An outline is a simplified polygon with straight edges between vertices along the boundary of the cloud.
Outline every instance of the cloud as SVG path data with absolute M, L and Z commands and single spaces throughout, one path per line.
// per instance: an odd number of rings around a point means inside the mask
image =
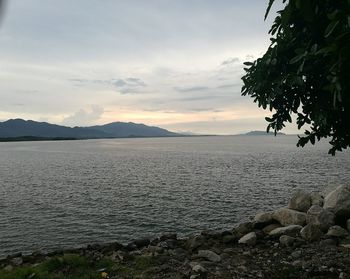
M 90 125 L 96 121 L 100 119 L 104 112 L 103 108 L 97 105 L 92 105 L 90 110 L 85 109 L 81 109 L 74 113 L 74 114 L 67 117 L 63 119 L 62 124 L 66 125 L 77 126 L 75 125 L 83 126 Z
M 235 58 L 230 58 L 222 62 L 221 65 L 224 66 L 235 64 L 239 63 L 240 61 L 241 60 L 237 57 L 233 57 Z
M 174 91 L 175 90 L 178 92 L 189 92 L 202 91 L 209 90 L 210 88 L 206 86 L 196 86 L 192 87 L 183 88 L 179 87 L 174 87 Z
M 220 89 L 225 89 L 230 88 L 239 87 L 242 85 L 238 83 L 235 84 L 226 84 L 220 85 L 215 88 Z
M 119 79 L 113 82 L 113 84 L 121 94 L 130 94 L 139 93 L 141 88 L 146 87 L 146 83 L 142 80 L 138 78 L 130 77 L 129 78 L 123 79 Z
M 93 85 L 100 85 L 104 87 L 110 88 L 117 89 L 118 92 L 122 94 L 126 94 L 139 93 L 141 88 L 143 88 L 147 86 L 145 82 L 142 79 L 133 77 L 127 77 L 129 78 L 121 79 L 123 78 L 115 79 L 92 79 L 92 80 L 81 78 L 71 78 L 67 80 L 71 82 L 76 86 L 83 86 L 90 87 Z

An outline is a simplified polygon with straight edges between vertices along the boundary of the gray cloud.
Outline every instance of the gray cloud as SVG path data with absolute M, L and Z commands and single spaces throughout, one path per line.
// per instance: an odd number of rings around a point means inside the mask
M 233 57 L 235 58 L 230 58 L 222 62 L 221 65 L 225 66 L 233 64 L 236 64 L 240 62 L 240 59 L 237 57 Z
M 204 91 L 209 90 L 210 88 L 206 86 L 196 86 L 192 87 L 183 88 L 179 87 L 174 87 L 174 91 L 175 90 L 178 92 L 187 92 Z
M 102 107 L 95 105 L 91 105 L 91 110 L 81 109 L 74 113 L 74 114 L 67 117 L 63 119 L 62 124 L 72 126 L 77 126 L 75 125 L 83 126 L 90 125 L 101 118 L 102 114 L 104 113 L 104 109 Z
M 240 82 L 238 85 L 238 83 L 236 84 L 226 84 L 220 85 L 215 88 L 220 89 L 229 89 L 237 87 L 240 87 L 241 86 Z
M 92 84 L 99 85 L 110 88 L 115 88 L 119 92 L 122 94 L 130 94 L 139 93 L 141 88 L 145 87 L 147 86 L 145 82 L 139 78 L 129 77 L 130 78 L 121 79 L 123 78 L 115 79 L 92 79 L 92 80 L 80 78 L 71 78 L 67 80 L 71 82 L 76 86 L 86 86 L 88 87 L 92 85 Z

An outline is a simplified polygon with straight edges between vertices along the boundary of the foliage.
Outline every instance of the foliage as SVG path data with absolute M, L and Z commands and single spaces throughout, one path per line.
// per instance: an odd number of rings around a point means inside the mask
M 28 266 L 24 266 L 18 267 L 11 271 L 0 270 L 0 278 L 3 279 L 29 279 L 27 278 L 36 279 L 100 279 L 101 277 L 99 272 L 97 272 L 98 268 L 102 265 L 105 267 L 109 267 L 112 265 L 109 263 L 105 261 L 107 260 L 102 260 L 96 263 L 91 263 L 87 258 L 77 255 L 71 254 L 67 254 L 61 257 L 54 257 L 47 260 L 40 264 L 36 265 Z
M 303 146 L 309 142 L 314 144 L 316 139 L 329 138 L 332 146 L 329 151 L 332 155 L 350 146 L 350 29 L 350 0 L 282 0 L 285 5 L 283 10 L 279 11 L 269 32 L 271 36 L 271 45 L 262 57 L 253 62 L 246 62 L 245 75 L 242 79 L 244 83 L 242 90 L 242 96 L 248 95 L 253 98 L 259 107 L 267 108 L 274 113 L 271 118 L 265 117 L 268 122 L 267 130 L 273 129 L 275 133 L 285 127 L 285 122 L 292 122 L 292 115 L 295 115 L 298 128 L 306 127 L 303 137 L 299 137 L 298 146 Z M 268 8 L 266 12 L 265 19 L 270 10 L 274 0 L 269 0 Z
M 142 278 L 147 279 L 153 277 L 148 273 L 152 273 L 152 268 L 158 264 L 158 257 L 137 256 L 129 262 L 116 262 L 106 257 L 99 260 L 95 261 L 83 256 L 75 254 L 66 254 L 63 256 L 50 258 L 39 264 L 27 265 L 16 267 L 12 271 L 0 270 L 0 278 L 3 279 L 101 279 L 103 278 L 101 270 L 112 276 L 132 278 Z

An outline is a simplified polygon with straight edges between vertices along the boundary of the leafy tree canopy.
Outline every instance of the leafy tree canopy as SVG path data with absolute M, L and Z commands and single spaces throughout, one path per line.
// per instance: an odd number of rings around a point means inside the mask
M 242 95 L 250 95 L 258 105 L 273 112 L 272 117 L 265 117 L 268 123 L 267 130 L 273 129 L 275 133 L 285 127 L 285 122 L 292 122 L 292 115 L 296 115 L 296 122 L 300 130 L 305 124 L 306 129 L 303 136 L 299 138 L 297 146 L 303 146 L 309 142 L 314 144 L 316 139 L 329 138 L 332 146 L 328 153 L 334 155 L 336 151 L 340 151 L 350 146 L 350 0 L 282 0 L 285 5 L 283 10 L 279 11 L 269 32 L 271 36 L 271 45 L 262 57 L 253 62 L 246 62 L 245 74 L 242 79 L 244 84 L 242 88 Z M 270 0 L 265 16 L 265 20 L 274 1 Z

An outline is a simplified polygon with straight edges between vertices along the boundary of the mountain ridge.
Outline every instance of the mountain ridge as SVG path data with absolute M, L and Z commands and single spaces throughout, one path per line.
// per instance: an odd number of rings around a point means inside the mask
M 110 138 L 144 137 L 164 137 L 179 136 L 181 135 L 156 126 L 148 126 L 144 124 L 140 124 L 131 122 L 114 122 L 101 125 L 82 127 L 79 126 L 71 127 L 45 122 L 41 122 L 30 120 L 25 120 L 19 118 L 15 119 L 10 119 L 0 123 L 0 138 L 12 139 L 15 138 L 39 138 L 58 139 L 62 138 L 77 139 L 87 139 Z

